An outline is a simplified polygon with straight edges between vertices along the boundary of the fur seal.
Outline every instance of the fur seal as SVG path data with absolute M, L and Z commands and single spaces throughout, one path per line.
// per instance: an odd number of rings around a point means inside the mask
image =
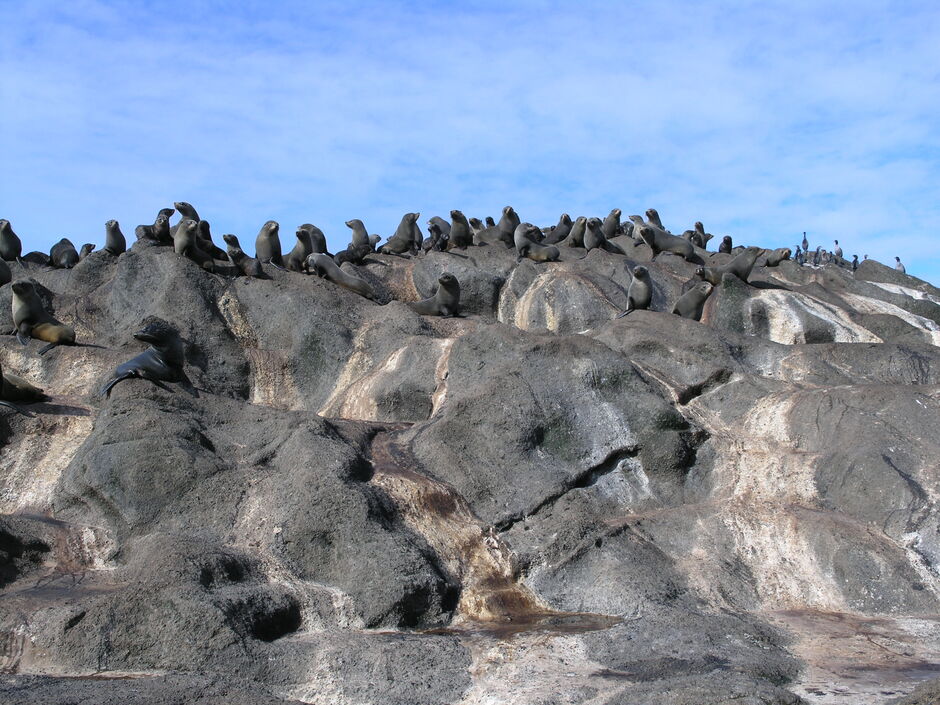
M 775 267 L 779 265 L 781 261 L 789 260 L 791 256 L 791 252 L 790 248 L 783 247 L 785 248 L 779 248 L 774 250 L 767 255 L 765 267 Z
M 440 225 L 435 222 L 430 222 L 428 226 L 429 237 L 424 240 L 423 245 L 424 251 L 441 251 L 446 243 L 446 238 Z
M 713 285 L 706 281 L 699 283 L 680 296 L 672 309 L 672 313 L 682 317 L 698 321 L 700 320 L 705 302 L 713 290 Z
M 455 209 L 450 211 L 452 220 L 449 237 L 446 249 L 449 251 L 456 248 L 464 249 L 473 244 L 473 238 L 468 220 L 460 210 Z
M 92 243 L 84 243 L 79 251 L 79 256 L 80 262 L 89 256 L 95 249 L 96 245 Z
M 22 242 L 13 230 L 10 222 L 5 219 L 0 219 L 0 258 L 6 261 L 15 261 L 20 259 L 22 252 Z
M 4 285 L 8 283 L 12 280 L 12 273 L 9 266 L 6 261 L 0 258 L 0 286 Z
M 584 240 L 587 218 L 583 216 L 579 216 L 572 224 L 570 228 L 569 233 L 566 239 L 560 243 L 562 246 L 573 247 L 584 247 Z
M 355 245 L 351 243 L 346 249 L 339 252 L 333 258 L 337 266 L 341 266 L 345 261 L 355 265 L 363 264 L 366 257 L 374 252 L 370 243 Z
M 115 256 L 118 256 L 126 251 L 126 239 L 121 230 L 117 220 L 111 219 L 105 223 L 106 234 L 104 250 Z
M 326 239 L 325 235 L 321 229 L 315 225 L 309 223 L 301 224 L 298 229 L 302 229 L 308 232 L 310 237 L 310 241 L 312 248 L 311 254 L 315 253 L 328 254 Z M 372 245 L 372 237 L 378 238 L 378 236 L 371 236 L 368 240 Z
M 412 310 L 421 315 L 435 315 L 445 317 L 454 317 L 458 315 L 459 311 L 460 287 L 455 275 L 445 272 L 438 279 L 439 285 L 434 295 L 426 299 L 416 302 L 408 302 L 407 304 Z
M 648 271 L 646 267 L 639 265 L 634 268 L 632 272 L 632 280 L 628 289 L 627 297 L 628 301 L 627 308 L 617 316 L 618 319 L 623 317 L 635 310 L 644 310 L 648 309 L 651 302 L 652 294 L 652 286 Z
M 138 240 L 150 240 L 158 242 L 162 244 L 172 244 L 172 236 L 170 232 L 169 219 L 175 211 L 175 209 L 165 208 L 159 211 L 154 221 L 153 225 L 138 225 L 135 229 L 135 235 Z
M 613 208 L 603 222 L 600 229 L 605 239 L 609 239 L 620 234 L 621 224 L 621 217 L 622 211 L 618 208 Z
M 21 377 L 3 372 L 0 365 L 0 405 L 5 406 L 23 415 L 28 415 L 26 411 L 12 402 L 26 402 L 26 403 L 47 401 L 51 398 L 39 388 L 31 384 Z
M 112 388 L 121 381 L 133 378 L 149 380 L 166 391 L 172 391 L 162 382 L 178 382 L 184 379 L 183 368 L 184 356 L 183 345 L 176 330 L 162 319 L 150 317 L 143 329 L 134 334 L 134 338 L 150 345 L 147 349 L 130 360 L 118 366 L 100 391 L 100 396 L 109 397 Z
M 428 220 L 428 225 L 437 224 L 443 234 L 449 236 L 451 227 L 448 221 L 439 216 L 434 216 Z
M 669 231 L 665 229 L 663 225 L 657 210 L 652 208 L 646 210 L 647 221 L 667 233 L 669 233 Z
M 270 220 L 263 225 L 258 234 L 256 240 L 256 258 L 263 263 L 270 263 L 274 266 L 280 269 L 284 269 L 281 246 L 278 235 L 279 225 L 276 221 Z
M 626 254 L 616 244 L 609 242 L 603 232 L 603 227 L 599 218 L 591 218 L 586 221 L 586 228 L 583 240 L 584 246 L 589 252 L 593 249 L 601 249 L 616 254 Z
M 378 251 L 385 254 L 403 255 L 414 251 L 414 238 L 412 225 L 419 215 L 416 213 L 405 213 L 402 218 L 395 232 Z
M 183 220 L 188 219 L 194 220 L 198 223 L 201 219 L 193 206 L 186 202 L 174 202 L 175 210 L 181 215 L 181 221 L 171 227 L 171 235 L 175 234 L 175 230 L 180 226 Z
M 543 245 L 532 240 L 529 235 L 539 229 L 530 223 L 521 223 L 517 227 L 514 233 L 514 245 L 517 252 L 517 262 L 525 257 L 537 262 L 543 262 L 558 261 L 560 254 L 558 247 L 554 245 Z
M 287 270 L 298 272 L 304 272 L 306 269 L 306 261 L 308 256 L 313 253 L 313 248 L 310 231 L 299 227 L 296 231 L 297 242 L 284 259 L 284 263 Z
M 495 227 L 496 223 L 492 217 L 493 216 L 486 216 L 484 220 L 487 227 Z
M 641 238 L 650 248 L 653 253 L 651 261 L 655 260 L 661 252 L 669 252 L 681 256 L 687 261 L 691 261 L 694 254 L 694 248 L 691 242 L 670 234 L 659 228 L 655 228 L 645 224 L 637 230 Z
M 263 271 L 260 263 L 257 259 L 249 257 L 240 247 L 237 237 L 233 234 L 224 234 L 222 237 L 227 246 L 227 255 L 230 261 L 245 275 L 251 277 L 259 278 L 263 276 Z
M 476 240 L 476 236 L 484 230 L 486 226 L 483 223 L 479 218 L 472 217 L 467 219 L 470 226 L 472 234 L 474 237 L 474 241 Z
M 66 344 L 71 345 L 75 343 L 75 332 L 73 328 L 60 322 L 45 310 L 32 280 L 25 279 L 12 282 L 12 313 L 15 328 L 13 332 L 21 344 L 27 345 L 30 338 L 34 338 L 49 343 L 38 351 L 41 356 L 58 345 Z
M 519 225 L 521 221 L 518 215 L 511 206 L 505 206 L 502 210 L 502 214 L 500 219 L 496 226 L 501 231 L 502 239 L 508 243 L 513 241 L 513 237 L 516 229 Z
M 201 249 L 215 259 L 225 260 L 227 256 L 226 251 L 219 249 L 212 240 L 209 221 L 201 220 L 197 224 L 197 232 L 198 244 Z
M 81 260 L 78 252 L 71 241 L 67 238 L 63 238 L 51 247 L 50 254 L 50 265 L 57 268 L 72 268 Z
M 733 248 L 732 240 L 731 236 L 724 236 L 718 250 L 719 253 L 728 253 L 730 254 Z
M 572 225 L 572 221 L 568 213 L 562 213 L 558 222 L 546 235 L 542 244 L 547 245 L 553 245 L 563 242 L 569 235 Z
M 341 269 L 329 255 L 321 253 L 314 253 L 309 256 L 307 262 L 308 270 L 312 270 L 316 275 L 371 300 L 375 298 L 374 291 L 369 283 L 359 277 L 347 273 Z
M 745 249 L 725 265 L 716 267 L 699 266 L 696 270 L 694 275 L 716 286 L 721 283 L 722 276 L 727 273 L 735 276 L 746 283 L 757 259 L 764 250 L 752 246 Z
M 351 246 L 369 245 L 370 243 L 368 232 L 366 230 L 362 221 L 358 219 L 353 219 L 345 221 L 345 225 L 352 230 L 351 242 Z
M 198 222 L 190 218 L 186 218 L 179 223 L 173 236 L 174 240 L 174 250 L 176 254 L 192 260 L 208 271 L 214 271 L 213 257 L 201 249 L 197 233 L 198 229 Z

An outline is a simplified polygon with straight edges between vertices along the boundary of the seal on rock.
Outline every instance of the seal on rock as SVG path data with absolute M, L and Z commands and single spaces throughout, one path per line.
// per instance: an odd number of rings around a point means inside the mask
M 511 206 L 505 206 L 502 210 L 502 215 L 496 227 L 501 231 L 502 237 L 507 243 L 513 242 L 513 237 L 516 229 L 521 221 L 518 215 Z
M 369 235 L 363 223 L 360 219 L 353 219 L 345 221 L 345 225 L 352 230 L 351 243 L 352 246 L 370 245 Z
M 222 237 L 227 246 L 227 255 L 230 261 L 245 275 L 251 277 L 259 278 L 263 276 L 263 271 L 260 263 L 257 259 L 249 257 L 240 247 L 237 237 L 233 234 L 224 234 Z
M 50 254 L 50 265 L 57 268 L 72 268 L 81 260 L 78 252 L 71 241 L 67 238 L 63 238 L 51 247 Z
M 429 219 L 427 224 L 430 226 L 432 224 L 437 224 L 443 234 L 449 236 L 451 227 L 448 221 L 439 216 L 434 216 Z
M 299 227 L 296 232 L 297 243 L 284 259 L 284 263 L 287 270 L 297 272 L 303 272 L 306 268 L 306 261 L 308 256 L 313 253 L 313 247 L 310 231 Z
M 663 225 L 657 210 L 652 208 L 646 210 L 647 221 L 666 233 L 670 232 L 665 229 Z
M 572 224 L 570 228 L 569 233 L 565 240 L 561 242 L 561 246 L 574 247 L 579 248 L 584 247 L 584 240 L 587 218 L 584 216 L 579 216 Z
M 105 223 L 106 234 L 104 250 L 113 255 L 118 256 L 126 251 L 126 239 L 121 230 L 117 220 L 111 219 Z
M 23 415 L 29 415 L 28 413 L 12 402 L 27 402 L 25 403 L 48 401 L 50 397 L 37 387 L 20 377 L 12 374 L 5 373 L 0 365 L 0 405 L 5 406 Z
M 408 302 L 407 304 L 412 310 L 421 315 L 433 315 L 445 317 L 456 317 L 459 312 L 460 291 L 459 282 L 453 274 L 445 272 L 438 279 L 438 287 L 434 295 L 426 299 L 416 302 Z
M 150 345 L 145 351 L 117 367 L 99 393 L 102 396 L 109 397 L 114 386 L 121 381 L 134 378 L 149 380 L 166 391 L 173 391 L 162 382 L 178 382 L 184 379 L 183 365 L 184 361 L 183 345 L 176 330 L 162 319 L 151 317 L 146 323 L 143 329 L 134 334 L 134 338 Z
M 558 261 L 560 254 L 558 247 L 554 245 L 543 245 L 532 240 L 529 235 L 539 228 L 529 223 L 520 223 L 514 233 L 514 243 L 517 254 L 517 261 L 527 258 L 537 262 L 543 262 Z
M 96 249 L 96 245 L 92 243 L 84 243 L 79 251 L 79 257 L 80 261 L 85 259 Z
M 321 229 L 315 225 L 308 223 L 304 223 L 297 228 L 304 230 L 308 233 L 312 249 L 309 254 L 319 253 L 322 254 L 328 254 L 326 239 L 325 235 Z M 378 236 L 373 236 L 368 238 L 369 243 L 374 247 L 372 237 L 378 238 Z
M 138 225 L 135 229 L 135 235 L 138 240 L 149 240 L 158 242 L 162 244 L 172 244 L 172 237 L 169 225 L 169 219 L 175 211 L 175 209 L 165 208 L 159 211 L 154 221 L 153 225 Z
M 284 269 L 281 246 L 278 235 L 279 225 L 276 221 L 270 220 L 263 225 L 258 234 L 256 240 L 256 258 L 263 263 L 270 263 L 274 266 L 280 269 Z
M 700 321 L 705 303 L 713 289 L 713 285 L 706 281 L 701 281 L 679 297 L 673 308 L 672 313 L 691 320 Z
M 431 222 L 428 226 L 429 237 L 424 240 L 423 245 L 424 252 L 433 251 L 442 251 L 446 243 L 446 237 L 440 225 L 436 222 Z
M 781 261 L 789 260 L 791 256 L 791 252 L 790 248 L 785 247 L 781 248 L 778 248 L 767 254 L 766 262 L 765 266 L 770 267 L 777 267 Z
M 22 252 L 22 242 L 13 230 L 10 222 L 5 219 L 0 219 L 0 258 L 6 261 L 15 261 L 20 259 Z
M 655 260 L 661 252 L 668 252 L 681 256 L 687 261 L 692 261 L 694 254 L 694 248 L 691 242 L 670 234 L 659 228 L 654 228 L 644 224 L 638 231 L 642 241 L 648 245 L 653 253 L 651 261 Z
M 542 244 L 547 245 L 553 245 L 563 242 L 569 235 L 572 225 L 572 221 L 568 213 L 562 213 L 557 224 L 548 232 Z
M 724 236 L 719 246 L 718 251 L 720 253 L 726 253 L 731 254 L 733 247 L 732 240 L 731 236 Z
M 648 271 L 646 267 L 639 265 L 634 268 L 632 272 L 632 280 L 628 289 L 627 298 L 628 299 L 627 308 L 617 316 L 618 319 L 623 317 L 635 310 L 644 310 L 648 309 L 652 298 L 652 286 Z
M 601 221 L 597 218 L 591 218 L 586 221 L 586 228 L 583 240 L 585 249 L 590 252 L 593 249 L 601 249 L 616 254 L 626 254 L 616 244 L 609 242 L 604 234 Z
M 416 213 L 405 213 L 402 218 L 398 227 L 394 233 L 379 250 L 379 253 L 400 255 L 401 256 L 414 251 L 414 238 L 412 225 L 419 215 Z
M 341 266 L 345 261 L 355 265 L 363 264 L 366 257 L 374 252 L 370 243 L 355 245 L 351 243 L 346 249 L 339 252 L 333 258 L 337 266 Z
M 197 232 L 198 244 L 201 249 L 215 259 L 226 260 L 226 252 L 218 247 L 212 240 L 209 221 L 204 220 L 199 220 L 197 226 Z
M 66 344 L 71 345 L 75 343 L 75 332 L 73 328 L 59 321 L 46 311 L 35 287 L 35 283 L 30 278 L 12 282 L 12 310 L 14 326 L 14 333 L 21 344 L 26 345 L 31 337 L 49 343 L 38 351 L 41 356 L 56 346 Z
M 725 265 L 715 267 L 699 266 L 695 272 L 696 276 L 716 286 L 721 283 L 722 275 L 731 274 L 746 283 L 757 259 L 764 250 L 752 246 L 745 249 Z
M 212 257 L 200 247 L 198 235 L 198 222 L 187 217 L 179 223 L 173 236 L 174 242 L 174 250 L 176 254 L 192 260 L 208 271 L 214 271 L 214 263 Z
M 609 239 L 615 237 L 620 234 L 621 224 L 621 217 L 622 211 L 618 208 L 613 208 L 610 212 L 601 225 L 601 231 L 606 239 Z
M 455 209 L 450 211 L 452 220 L 449 238 L 447 242 L 447 251 L 457 248 L 464 249 L 473 244 L 473 238 L 468 220 L 460 210 Z
M 4 285 L 8 283 L 12 280 L 12 273 L 9 266 L 6 261 L 0 258 L 0 286 Z
M 308 270 L 313 271 L 316 275 L 368 299 L 375 299 L 375 294 L 370 284 L 362 278 L 349 274 L 341 269 L 329 255 L 321 253 L 314 253 L 309 256 L 307 263 Z

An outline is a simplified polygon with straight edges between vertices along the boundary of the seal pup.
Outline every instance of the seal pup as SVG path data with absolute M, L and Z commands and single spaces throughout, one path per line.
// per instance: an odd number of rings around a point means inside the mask
M 29 403 L 46 401 L 51 398 L 39 388 L 33 385 L 24 379 L 16 375 L 5 373 L 0 365 L 0 405 L 5 406 L 23 415 L 30 414 L 12 402 L 24 402 Z
M 5 219 L 0 219 L 0 258 L 6 261 L 16 261 L 20 260 L 22 253 L 22 242 L 13 230 L 10 222 Z
M 117 220 L 111 219 L 105 222 L 106 236 L 104 250 L 110 254 L 118 256 L 126 251 L 126 239 L 121 230 Z
M 355 265 L 359 265 L 363 264 L 366 257 L 374 252 L 370 243 L 355 245 L 350 243 L 347 248 L 337 253 L 333 258 L 337 266 L 341 266 L 345 261 Z
M 240 247 L 237 237 L 233 234 L 224 234 L 222 237 L 227 246 L 227 255 L 229 260 L 245 275 L 250 277 L 259 278 L 263 277 L 263 271 L 260 263 L 257 259 L 249 257 Z
M 584 240 L 587 218 L 584 216 L 579 216 L 572 224 L 570 228 L 569 233 L 565 240 L 560 243 L 563 246 L 580 248 L 584 246 Z
M 169 226 L 169 219 L 175 211 L 175 209 L 165 208 L 159 211 L 154 221 L 153 225 L 138 225 L 135 229 L 135 235 L 138 240 L 150 240 L 158 242 L 162 244 L 172 244 L 172 237 Z
M 0 286 L 4 285 L 8 283 L 12 280 L 12 273 L 9 266 L 6 261 L 0 258 Z
M 603 232 L 601 220 L 597 218 L 591 218 L 586 221 L 586 229 L 583 239 L 584 247 L 589 252 L 593 249 L 601 249 L 616 254 L 626 254 L 616 244 L 609 242 Z
M 680 296 L 671 312 L 684 318 L 700 321 L 705 303 L 713 289 L 713 285 L 706 281 L 702 281 Z
M 464 249 L 473 244 L 473 238 L 468 220 L 460 210 L 455 209 L 450 211 L 452 220 L 449 238 L 447 242 L 447 251 L 457 248 Z
M 691 242 L 670 234 L 659 228 L 654 228 L 644 224 L 638 231 L 641 238 L 650 248 L 653 253 L 651 261 L 655 260 L 661 252 L 668 252 L 681 256 L 687 261 L 691 261 L 694 254 L 694 248 Z
M 89 256 L 95 249 L 96 245 L 92 243 L 86 243 L 82 245 L 79 251 L 79 258 L 81 262 Z
M 554 245 L 543 245 L 532 240 L 529 236 L 533 231 L 538 231 L 537 227 L 529 223 L 520 223 L 514 233 L 514 245 L 517 252 L 517 262 L 525 258 L 538 262 L 558 261 L 560 254 L 558 247 Z
M 562 243 L 568 236 L 572 226 L 572 221 L 568 213 L 562 213 L 558 222 L 545 237 L 542 244 L 547 245 L 552 245 Z
M 424 240 L 423 245 L 424 252 L 433 251 L 442 251 L 446 243 L 446 237 L 440 225 L 435 222 L 430 222 L 428 226 L 429 237 Z
M 360 219 L 353 219 L 345 221 L 345 225 L 352 230 L 351 242 L 351 246 L 370 245 L 369 235 L 363 223 Z
M 57 268 L 72 268 L 81 260 L 78 252 L 71 241 L 67 238 L 63 238 L 51 247 L 50 254 L 50 265 Z
M 341 269 L 330 256 L 322 253 L 314 253 L 309 256 L 307 262 L 308 270 L 312 270 L 316 275 L 373 301 L 375 297 L 374 291 L 370 284 L 362 278 L 349 274 Z
M 719 253 L 726 253 L 730 254 L 733 248 L 732 240 L 731 236 L 724 236 L 718 250 Z
M 896 263 L 895 268 L 898 272 L 906 274 L 906 269 L 899 257 L 895 256 Z
M 778 248 L 767 254 L 766 262 L 765 266 L 770 267 L 777 267 L 781 261 L 789 260 L 791 256 L 791 252 L 790 248 L 783 247 L 785 248 Z
M 641 265 L 637 265 L 632 272 L 632 279 L 628 289 L 627 296 L 628 301 L 626 309 L 616 316 L 618 319 L 624 317 L 634 310 L 647 310 L 650 305 L 652 297 L 652 285 L 647 268 Z
M 147 349 L 130 360 L 118 366 L 100 391 L 99 396 L 109 397 L 114 386 L 121 381 L 134 378 L 141 378 L 152 382 L 166 391 L 173 391 L 162 382 L 178 382 L 184 379 L 183 363 L 184 359 L 183 345 L 176 330 L 162 319 L 152 317 L 146 320 L 144 328 L 134 334 L 134 338 L 149 345 Z
M 746 283 L 757 259 L 764 251 L 760 248 L 751 246 L 745 249 L 725 265 L 716 267 L 699 266 L 695 271 L 696 276 L 716 286 L 721 283 L 722 275 L 731 274 Z
M 269 263 L 280 269 L 284 269 L 281 246 L 278 235 L 279 225 L 276 221 L 268 220 L 261 228 L 256 239 L 256 258 L 263 263 Z
M 454 317 L 458 315 L 459 311 L 460 288 L 459 283 L 455 276 L 446 272 L 439 276 L 437 290 L 433 296 L 420 301 L 406 303 L 412 310 L 421 315 L 435 315 L 445 317 Z
M 186 218 L 179 223 L 173 236 L 174 242 L 174 250 L 177 255 L 188 258 L 195 262 L 208 271 L 214 271 L 213 257 L 200 248 L 198 234 L 198 222 L 190 218 Z
M 297 272 L 302 272 L 306 271 L 306 261 L 308 256 L 313 253 L 313 248 L 310 231 L 299 227 L 296 232 L 297 243 L 284 259 L 284 263 L 287 270 Z
M 35 283 L 30 278 L 12 282 L 12 310 L 14 326 L 14 333 L 21 344 L 26 345 L 31 338 L 49 343 L 38 351 L 41 356 L 58 345 L 66 344 L 70 345 L 75 344 L 75 332 L 73 328 L 59 321 L 46 311 L 35 287 Z
M 601 231 L 605 239 L 609 239 L 615 237 L 620 234 L 621 224 L 620 220 L 622 212 L 620 208 L 613 208 L 604 220 L 600 228 Z

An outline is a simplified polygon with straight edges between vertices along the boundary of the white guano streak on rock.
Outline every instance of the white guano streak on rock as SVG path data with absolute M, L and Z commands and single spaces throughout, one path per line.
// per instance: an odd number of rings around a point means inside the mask
M 935 296 L 913 288 L 882 282 L 866 282 L 883 289 L 889 292 L 908 296 L 914 299 L 921 300 L 926 300 L 934 303 L 940 305 L 940 297 Z
M 374 389 L 380 382 L 384 375 L 392 375 L 399 369 L 402 359 L 409 346 L 398 348 L 376 366 L 366 351 L 358 347 L 344 368 L 330 396 L 317 413 L 323 416 L 337 417 L 347 419 L 374 421 L 378 419 L 378 409 Z M 363 367 L 368 371 L 364 374 L 360 374 Z
M 747 301 L 748 314 L 751 315 L 755 302 L 763 302 L 770 325 L 769 337 L 770 341 L 791 345 L 806 342 L 805 329 L 794 309 L 799 308 L 809 315 L 831 324 L 834 328 L 834 342 L 883 342 L 881 338 L 865 328 L 851 321 L 845 313 L 839 309 L 799 293 L 775 290 L 763 290 Z
M 455 337 L 434 342 L 440 347 L 440 355 L 435 370 L 435 377 L 437 385 L 432 395 L 432 407 L 430 416 L 433 416 L 440 408 L 446 400 L 447 394 L 447 387 L 446 378 L 448 373 L 450 356 L 453 346 L 456 341 Z
M 940 325 L 929 319 L 909 312 L 891 303 L 877 299 L 856 294 L 845 292 L 840 295 L 856 310 L 862 313 L 875 314 L 885 314 L 894 316 L 923 331 L 931 344 L 940 346 Z

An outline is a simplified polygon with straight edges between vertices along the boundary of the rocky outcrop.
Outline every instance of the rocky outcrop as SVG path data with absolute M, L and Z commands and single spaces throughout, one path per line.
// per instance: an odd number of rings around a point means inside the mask
M 882 702 L 910 691 L 940 663 L 940 638 L 926 626 L 940 614 L 940 440 L 940 290 L 874 262 L 863 262 L 856 273 L 837 267 L 757 266 L 747 284 L 727 276 L 715 287 L 699 323 L 667 313 L 698 265 L 621 240 L 628 256 L 563 247 L 559 263 L 520 262 L 501 244 L 409 259 L 377 254 L 351 269 L 378 292 L 375 303 L 316 277 L 266 268 L 266 280 L 210 274 L 167 248 L 140 242 L 120 257 L 94 252 L 70 271 L 10 263 L 15 278 L 32 276 L 56 317 L 76 329 L 78 343 L 37 356 L 39 344 L 0 340 L 2 368 L 42 387 L 53 397 L 24 416 L 0 410 L 0 669 L 0 696 L 29 704 L 89 696 L 101 702 L 172 702 L 185 691 L 194 702 L 477 703 L 794 703 L 843 691 L 844 702 Z M 171 322 L 184 338 L 187 384 L 163 389 L 137 378 L 119 383 L 107 400 L 96 393 L 113 368 L 142 350 L 132 334 L 149 315 Z M 450 319 L 422 317 L 402 303 L 427 297 L 445 270 L 459 278 L 464 316 Z M 867 656 L 840 671 L 836 616 L 898 658 Z M 614 318 L 625 307 L 630 263 L 648 266 L 654 290 L 651 310 Z M 0 287 L 0 324 L 10 330 L 10 286 Z M 696 251 L 696 259 L 720 266 L 732 257 Z

